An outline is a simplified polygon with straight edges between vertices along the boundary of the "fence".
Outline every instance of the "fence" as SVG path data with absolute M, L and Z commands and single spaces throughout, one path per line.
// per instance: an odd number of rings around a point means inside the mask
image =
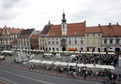
M 10 67 L 24 70 L 29 71 L 40 73 L 45 74 L 56 76 L 66 77 L 71 78 L 81 79 L 85 79 L 83 76 L 74 76 L 67 74 L 54 72 L 47 71 L 35 69 L 32 69 L 24 67 L 11 64 L 7 64 L 2 62 L 0 64 L 6 66 Z M 104 81 L 105 82 L 106 81 L 105 78 L 94 77 L 90 76 L 91 77 L 87 77 L 86 76 L 86 80 L 99 81 Z M 121 81 L 119 78 L 118 80 L 115 80 L 120 83 Z

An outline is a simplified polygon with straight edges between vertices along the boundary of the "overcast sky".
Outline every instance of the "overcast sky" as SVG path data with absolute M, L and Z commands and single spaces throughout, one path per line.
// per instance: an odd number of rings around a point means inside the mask
M 71 23 L 84 22 L 86 19 L 86 26 L 96 26 L 99 24 L 103 25 L 107 25 L 110 23 L 115 24 L 118 22 L 121 26 L 121 0 L 0 0 L 0 27 L 2 27 L 2 28 L 6 25 L 7 27 L 24 28 L 34 28 L 37 30 L 42 30 L 47 23 L 48 25 L 48 21 L 50 20 L 52 24 L 57 25 L 57 24 L 61 24 L 63 10 L 63 8 L 66 15 L 67 23 Z

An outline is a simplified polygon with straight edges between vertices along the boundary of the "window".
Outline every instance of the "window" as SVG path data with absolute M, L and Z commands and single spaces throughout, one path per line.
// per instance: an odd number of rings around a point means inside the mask
M 87 33 L 87 38 L 89 36 Z
M 119 44 L 119 39 L 117 39 L 116 42 L 116 44 Z
M 100 48 L 98 48 L 98 52 L 100 52 Z
M 55 49 L 58 51 L 58 48 Z
M 75 41 L 75 44 L 77 44 L 77 41 Z
M 97 35 L 100 36 L 100 34 Z
M 95 36 L 95 34 L 92 35 Z
M 100 43 L 98 43 L 98 46 L 100 46 Z
M 89 45 L 89 43 L 87 43 L 87 48 Z
M 77 35 L 76 31 L 75 33 L 74 31 L 74 35 Z
M 52 41 L 53 46 L 54 45 L 54 41 Z
M 89 41 L 89 38 L 87 38 L 87 41 Z
M 100 38 L 98 38 L 98 41 L 100 41 Z
M 80 49 L 83 50 L 83 48 Z
M 65 25 L 63 23 L 63 28 L 65 28 Z
M 93 41 L 95 41 L 95 38 L 93 38 Z
M 71 44 L 71 41 L 69 41 L 69 44 Z
M 93 43 L 93 47 L 95 47 L 95 43 Z
M 81 44 L 83 44 L 83 41 L 81 41 Z
M 71 38 L 68 39 L 71 40 Z
M 104 40 L 104 43 L 107 43 L 107 40 Z
M 112 38 L 110 41 L 111 45 L 112 43 Z
M 53 47 L 53 52 L 55 50 Z
M 57 46 L 58 45 L 58 41 L 56 41 Z
M 53 36 L 55 36 L 55 33 L 53 33 Z
M 51 50 L 51 48 L 48 49 Z

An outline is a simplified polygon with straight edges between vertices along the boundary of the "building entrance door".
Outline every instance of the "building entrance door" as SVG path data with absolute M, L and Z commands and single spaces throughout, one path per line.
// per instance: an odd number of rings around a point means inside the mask
M 62 47 L 62 51 L 66 51 L 66 48 L 64 47 Z

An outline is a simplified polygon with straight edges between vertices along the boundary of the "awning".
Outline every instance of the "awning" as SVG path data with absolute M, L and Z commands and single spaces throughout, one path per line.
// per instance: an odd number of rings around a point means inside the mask
M 93 54 L 99 54 L 99 52 L 93 52 Z
M 82 54 L 86 54 L 86 52 L 81 52 Z
M 69 51 L 69 53 L 74 53 L 74 51 Z
M 48 51 L 52 53 L 54 51 Z
M 100 52 L 100 54 L 106 54 L 106 52 Z
M 108 54 L 116 55 L 115 54 L 114 52 L 108 52 Z
M 68 51 L 64 51 L 64 53 L 68 53 Z
M 87 54 L 92 54 L 92 52 L 87 52 Z
M 79 51 L 75 51 L 75 53 L 81 53 Z
M 63 51 L 59 51 L 59 53 L 63 53 Z

